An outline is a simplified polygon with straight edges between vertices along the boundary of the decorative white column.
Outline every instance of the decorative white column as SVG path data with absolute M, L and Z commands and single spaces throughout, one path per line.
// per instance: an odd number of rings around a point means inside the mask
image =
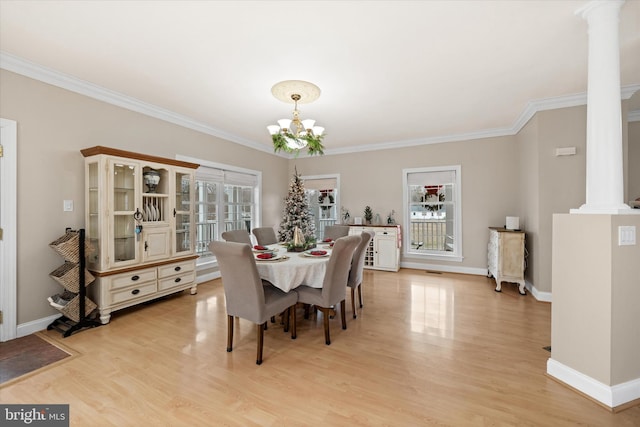
M 588 21 L 588 75 L 586 165 L 586 203 L 571 213 L 603 213 L 607 214 L 628 213 L 632 210 L 624 201 L 623 158 L 621 111 L 620 62 L 619 45 L 619 12 L 625 0 L 595 0 L 575 12 Z

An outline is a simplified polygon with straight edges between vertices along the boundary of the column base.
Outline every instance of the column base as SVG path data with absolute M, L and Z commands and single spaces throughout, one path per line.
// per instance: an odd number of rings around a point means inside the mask
M 570 209 L 570 214 L 610 214 L 617 215 L 619 214 L 624 215 L 628 214 L 631 215 L 640 214 L 640 209 L 634 209 L 627 205 L 623 203 L 623 204 L 612 206 L 593 205 L 583 204 L 580 208 L 576 209 Z

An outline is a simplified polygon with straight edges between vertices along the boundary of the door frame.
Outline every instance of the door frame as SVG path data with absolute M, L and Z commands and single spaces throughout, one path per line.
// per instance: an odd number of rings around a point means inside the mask
M 16 338 L 17 332 L 17 122 L 0 117 L 0 142 L 3 148 L 3 155 L 0 159 L 0 226 L 3 230 L 3 237 L 0 243 L 0 308 L 3 314 L 3 320 L 0 326 L 0 343 Z

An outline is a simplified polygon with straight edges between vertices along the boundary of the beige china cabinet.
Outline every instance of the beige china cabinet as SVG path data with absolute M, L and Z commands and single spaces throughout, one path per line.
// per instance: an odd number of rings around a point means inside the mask
M 93 300 L 97 303 L 102 324 L 109 323 L 111 312 L 190 288 L 191 294 L 195 294 L 197 290 L 195 278 L 194 225 L 194 184 L 196 164 L 99 146 L 80 150 L 85 158 L 85 217 L 86 238 L 91 248 L 87 257 L 87 266 L 97 280 L 90 288 Z
M 519 293 L 523 295 L 526 293 L 524 276 L 525 266 L 525 235 L 524 231 L 509 230 L 497 227 L 489 227 L 490 233 L 488 245 L 488 277 L 494 277 L 496 282 L 496 291 L 500 293 L 502 282 L 510 282 L 519 284 Z
M 364 268 L 397 272 L 399 270 L 401 233 L 399 225 L 356 225 L 350 226 L 349 235 L 359 235 L 364 231 L 373 231 L 375 234 L 366 251 L 365 258 Z

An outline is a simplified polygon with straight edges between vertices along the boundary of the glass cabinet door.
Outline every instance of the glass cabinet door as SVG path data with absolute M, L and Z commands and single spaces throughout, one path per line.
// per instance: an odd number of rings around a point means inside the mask
M 112 191 L 109 195 L 109 204 L 112 210 L 110 218 L 112 231 L 110 252 L 112 265 L 127 264 L 137 262 L 139 258 L 138 251 L 135 214 L 139 211 L 139 190 L 141 181 L 139 177 L 139 164 L 132 162 L 123 162 L 118 160 L 110 162 L 111 186 Z
M 178 170 L 175 174 L 175 235 L 174 248 L 175 254 L 190 253 L 193 251 L 193 237 L 192 231 L 193 225 L 193 213 L 192 209 L 193 191 L 194 182 L 192 173 Z
M 99 252 L 101 240 L 100 231 L 100 217 L 99 213 L 100 206 L 99 177 L 98 173 L 99 169 L 99 164 L 97 160 L 88 164 L 85 171 L 88 183 L 86 209 L 86 238 L 89 245 L 89 251 L 86 255 L 89 268 L 98 268 L 100 261 L 100 252 Z

